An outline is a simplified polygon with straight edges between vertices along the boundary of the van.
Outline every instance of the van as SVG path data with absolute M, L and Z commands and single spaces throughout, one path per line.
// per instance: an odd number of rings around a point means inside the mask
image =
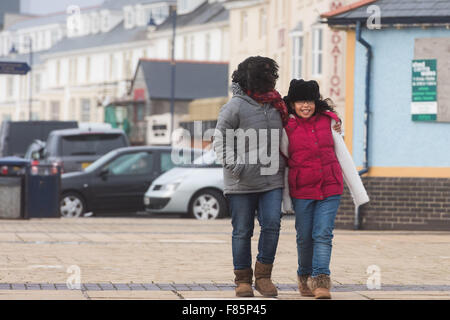
M 88 166 L 99 158 L 112 150 L 130 146 L 128 138 L 124 131 L 119 129 L 94 130 L 76 129 L 67 129 L 65 130 L 56 130 L 51 132 L 46 142 L 43 161 L 49 163 L 59 165 L 63 173 L 78 171 L 82 171 Z
M 6 157 L 11 156 L 24 157 L 28 147 L 36 140 L 46 141 L 50 132 L 54 130 L 76 128 L 78 128 L 78 123 L 75 121 L 3 121 L 0 130 L 0 157 Z

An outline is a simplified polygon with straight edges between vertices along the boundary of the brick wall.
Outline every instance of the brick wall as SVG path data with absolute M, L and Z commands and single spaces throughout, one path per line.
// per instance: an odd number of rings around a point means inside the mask
M 360 229 L 365 230 L 423 230 L 450 231 L 450 179 L 446 178 L 402 178 L 380 177 L 363 177 L 363 182 L 371 200 L 368 204 L 364 205 L 360 208 Z M 346 186 L 336 220 L 336 228 L 345 229 L 354 229 L 355 207 Z

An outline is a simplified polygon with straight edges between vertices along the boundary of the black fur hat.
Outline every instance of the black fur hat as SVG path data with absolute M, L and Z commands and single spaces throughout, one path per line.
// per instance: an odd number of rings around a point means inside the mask
M 308 101 L 316 101 L 321 99 L 320 93 L 319 86 L 317 82 L 313 80 L 309 81 L 306 81 L 302 79 L 295 79 L 291 80 L 287 97 L 284 98 L 285 102 Z

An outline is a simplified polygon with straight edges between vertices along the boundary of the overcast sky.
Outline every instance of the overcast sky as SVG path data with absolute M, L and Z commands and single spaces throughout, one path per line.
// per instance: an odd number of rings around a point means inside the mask
M 77 5 L 81 7 L 85 7 L 94 6 L 101 4 L 104 0 L 22 0 L 21 7 L 23 13 L 35 14 L 39 15 L 43 14 L 47 14 L 57 12 L 64 12 L 68 6 L 73 5 Z

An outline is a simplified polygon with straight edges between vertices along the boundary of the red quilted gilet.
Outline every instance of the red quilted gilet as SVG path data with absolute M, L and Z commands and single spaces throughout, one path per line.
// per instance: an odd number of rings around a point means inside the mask
M 318 113 L 308 119 L 304 119 L 296 116 L 289 119 L 285 127 L 289 140 L 289 184 L 291 197 L 299 199 L 307 199 L 322 200 L 333 195 L 339 195 L 343 193 L 343 173 L 334 151 L 334 144 L 331 129 L 331 118 L 340 121 L 335 113 L 327 111 L 328 112 Z

